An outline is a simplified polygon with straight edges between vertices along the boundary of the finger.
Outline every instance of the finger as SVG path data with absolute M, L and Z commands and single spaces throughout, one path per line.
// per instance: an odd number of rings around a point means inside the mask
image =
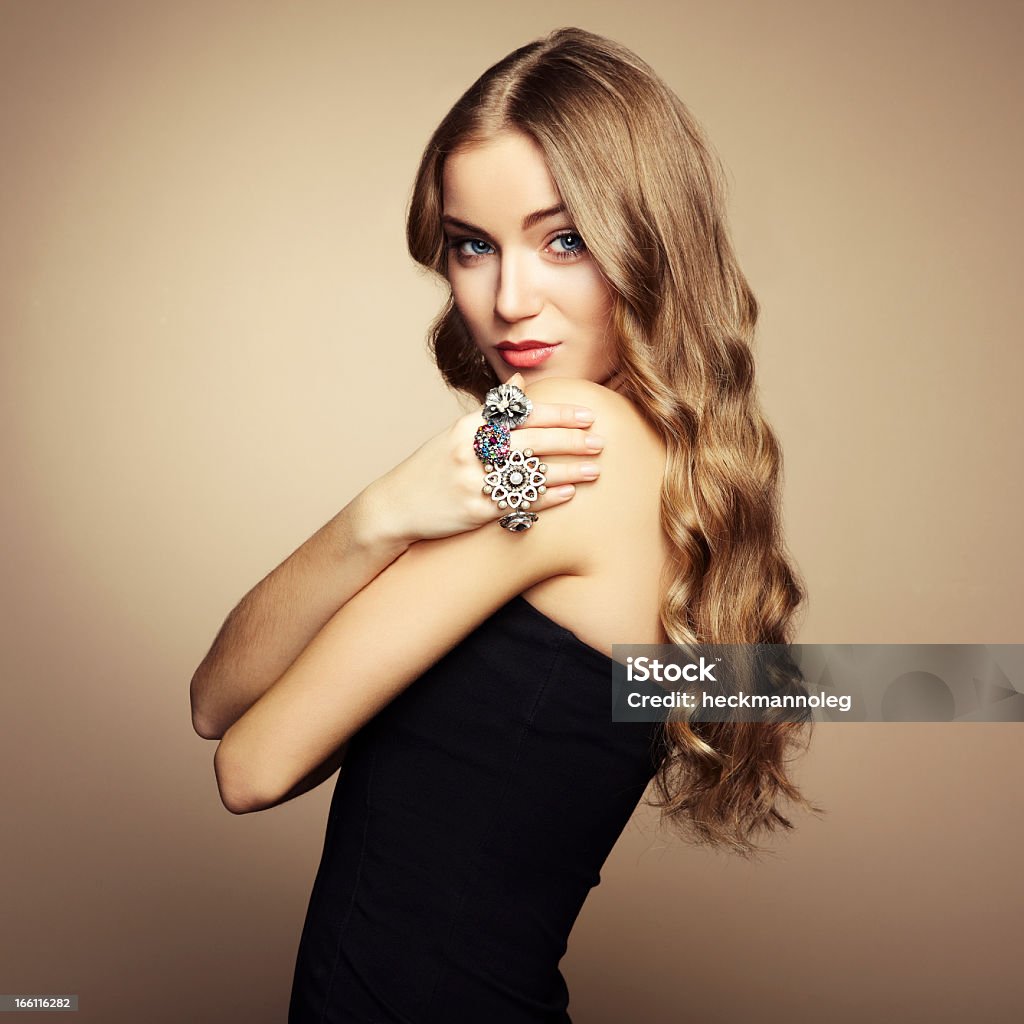
M 556 427 L 573 428 L 588 427 L 594 422 L 595 416 L 593 410 L 581 405 L 562 403 L 535 403 L 526 423 L 531 427 Z
M 574 495 L 578 485 L 585 486 L 598 478 L 600 474 L 600 466 L 593 460 L 562 459 L 551 463 L 543 463 L 545 480 L 543 493 L 530 505 L 536 511 L 570 500 Z M 500 509 L 488 495 L 484 495 L 485 501 L 480 504 L 484 520 L 495 518 L 507 513 L 509 509 Z
M 534 403 L 528 419 L 529 426 L 546 427 L 558 426 L 570 428 L 591 425 L 595 418 L 594 412 L 589 407 L 567 403 Z M 525 380 L 518 370 L 506 382 L 525 390 Z
M 531 503 L 529 511 L 538 513 L 569 501 L 574 497 L 577 489 L 573 484 L 564 484 L 557 486 L 548 485 L 544 494 L 539 496 L 538 501 Z
M 573 499 L 577 488 L 572 484 L 562 484 L 557 486 L 545 485 L 545 492 L 538 496 L 537 500 L 530 503 L 529 508 L 524 510 L 538 513 Z M 499 508 L 498 504 L 484 496 L 485 500 L 481 502 L 482 513 L 484 521 L 496 520 L 514 511 L 512 507 Z
M 550 489 L 568 484 L 574 484 L 590 482 L 597 479 L 600 475 L 600 465 L 595 461 L 591 461 L 566 458 L 556 462 L 545 463 L 546 486 Z
M 558 454 L 575 455 L 596 454 L 604 448 L 604 439 L 599 435 L 583 429 L 554 427 L 546 428 L 538 428 L 522 427 L 512 431 L 510 441 L 513 448 L 521 450 L 531 448 L 537 455 L 553 455 Z

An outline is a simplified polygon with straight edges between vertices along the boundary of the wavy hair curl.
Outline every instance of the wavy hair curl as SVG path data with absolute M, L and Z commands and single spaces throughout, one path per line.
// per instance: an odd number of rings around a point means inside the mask
M 419 264 L 447 279 L 447 250 L 441 224 L 443 167 L 446 156 L 510 130 L 523 132 L 539 144 L 566 209 L 616 297 L 612 317 L 623 392 L 661 435 L 668 449 L 660 517 L 673 551 L 661 604 L 661 621 L 669 641 L 680 644 L 788 644 L 804 589 L 786 554 L 781 534 L 780 492 L 781 448 L 757 401 L 751 347 L 759 307 L 735 257 L 726 222 L 724 172 L 695 118 L 648 64 L 620 44 L 578 28 L 563 28 L 521 47 L 488 69 L 451 108 L 424 148 L 407 216 L 408 251 Z M 763 851 L 752 841 L 758 833 L 794 827 L 778 806 L 784 798 L 818 813 L 788 776 L 789 753 L 810 743 L 811 721 L 701 722 L 679 719 L 662 726 L 655 807 L 689 839 L 749 856 Z M 429 347 L 448 386 L 480 400 L 498 381 L 461 319 L 450 292 L 446 304 L 429 329 Z

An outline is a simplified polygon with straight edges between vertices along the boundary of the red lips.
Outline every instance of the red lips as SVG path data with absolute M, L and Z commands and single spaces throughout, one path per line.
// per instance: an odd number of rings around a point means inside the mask
M 559 343 L 546 343 L 534 340 L 529 340 L 521 342 L 504 341 L 497 346 L 500 358 L 508 365 L 520 369 L 532 369 L 538 367 L 552 357 Z

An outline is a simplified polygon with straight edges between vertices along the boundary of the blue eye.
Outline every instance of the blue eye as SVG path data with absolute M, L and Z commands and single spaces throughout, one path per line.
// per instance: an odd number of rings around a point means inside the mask
M 472 264 L 496 252 L 491 244 L 479 238 L 462 237 L 449 239 L 448 247 L 458 261 L 464 264 Z M 581 258 L 587 247 L 581 236 L 573 231 L 563 231 L 552 238 L 545 248 L 550 250 L 550 255 L 559 260 L 573 260 Z
M 569 232 L 556 236 L 553 242 L 562 242 L 566 247 L 564 251 L 576 252 L 585 249 L 585 244 L 580 236 L 574 233 Z
M 560 243 L 562 247 L 552 253 L 557 259 L 566 260 L 579 258 L 586 250 L 586 246 L 580 235 L 574 232 L 568 231 L 555 236 L 550 244 Z
M 467 262 L 490 254 L 493 250 L 489 244 L 480 239 L 461 238 L 452 240 L 449 247 L 454 250 L 459 259 Z

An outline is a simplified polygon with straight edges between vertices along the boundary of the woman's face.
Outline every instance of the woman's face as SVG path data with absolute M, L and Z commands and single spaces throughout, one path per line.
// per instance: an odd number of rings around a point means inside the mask
M 614 370 L 610 320 L 614 296 L 566 213 L 561 210 L 561 201 L 540 148 L 524 133 L 507 131 L 487 142 L 462 149 L 446 157 L 443 173 L 443 219 L 448 248 L 448 276 L 455 303 L 471 335 L 502 383 L 518 371 L 528 382 L 548 376 L 583 378 L 606 384 Z

